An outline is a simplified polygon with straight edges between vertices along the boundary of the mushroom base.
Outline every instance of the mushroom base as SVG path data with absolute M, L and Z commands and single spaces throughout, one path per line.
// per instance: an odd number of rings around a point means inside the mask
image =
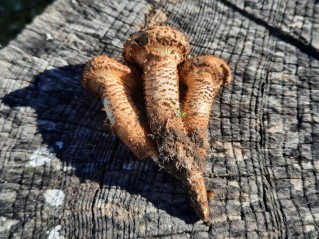
M 189 138 L 186 133 L 179 131 L 172 127 L 168 127 L 165 124 L 155 136 L 158 145 L 160 157 L 157 162 L 159 166 L 163 168 L 173 176 L 181 181 L 187 192 L 194 208 L 199 217 L 204 221 L 209 221 L 209 208 L 204 176 L 202 171 L 199 166 L 205 159 L 198 148 Z

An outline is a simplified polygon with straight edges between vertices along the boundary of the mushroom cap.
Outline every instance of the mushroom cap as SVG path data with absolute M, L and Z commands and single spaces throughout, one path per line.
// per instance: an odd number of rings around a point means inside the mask
M 171 27 L 165 26 L 152 26 L 152 27 L 145 29 L 135 33 L 129 38 L 125 44 L 124 49 L 124 57 L 127 62 L 138 63 L 136 64 L 142 65 L 148 57 L 160 57 L 164 55 L 175 55 L 178 64 L 186 59 L 186 58 L 189 53 L 189 43 L 186 37 L 179 31 Z
M 228 65 L 223 59 L 210 55 L 201 55 L 203 56 L 198 56 L 191 59 L 186 62 L 185 63 L 182 68 L 180 72 L 181 77 L 183 81 L 187 84 L 187 80 L 192 80 L 196 74 L 199 74 L 205 72 L 209 73 L 213 76 L 213 80 L 216 79 L 222 86 L 226 86 L 230 83 L 232 78 L 231 71 Z
M 82 74 L 82 85 L 88 90 L 95 94 L 100 96 L 101 92 L 103 88 L 103 84 L 108 77 L 109 76 L 120 78 L 125 75 L 131 74 L 130 68 L 114 59 L 110 58 L 105 55 L 101 55 L 93 58 L 85 65 L 85 68 Z

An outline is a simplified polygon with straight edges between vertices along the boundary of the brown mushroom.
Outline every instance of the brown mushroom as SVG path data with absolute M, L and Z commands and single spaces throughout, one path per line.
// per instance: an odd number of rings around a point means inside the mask
M 218 93 L 220 86 L 224 86 L 229 84 L 231 80 L 231 72 L 229 67 L 225 61 L 219 58 L 209 55 L 201 55 L 187 61 L 183 66 L 180 72 L 181 80 L 183 82 L 187 85 L 188 90 L 187 90 L 183 106 L 183 112 L 185 112 L 185 117 L 183 118 L 184 124 L 188 133 L 193 138 L 195 133 L 203 143 L 204 149 L 206 155 L 206 150 L 209 145 L 208 140 L 208 127 L 211 109 L 215 97 Z
M 202 161 L 202 156 L 199 151 L 197 146 L 188 138 L 180 113 L 179 104 L 179 81 L 177 65 L 185 60 L 189 52 L 189 44 L 185 36 L 180 32 L 170 27 L 164 26 L 154 26 L 134 33 L 125 44 L 124 57 L 127 62 L 137 64 L 143 68 L 144 91 L 145 97 L 147 114 L 150 127 L 158 146 L 160 156 L 157 162 L 163 168 L 182 182 L 190 196 L 190 198 L 196 211 L 202 220 L 209 221 L 209 210 L 205 182 L 203 173 L 198 166 L 198 162 Z
M 186 59 L 186 57 L 189 52 L 189 44 L 185 36 L 177 30 L 164 26 L 154 26 L 136 33 L 132 35 L 130 39 L 126 42 L 124 50 L 124 57 L 127 62 L 134 63 L 142 66 L 143 70 L 144 89 L 145 95 L 147 113 L 150 120 L 150 125 L 153 132 L 157 131 L 170 119 L 171 126 L 183 131 L 184 129 L 182 122 L 178 113 L 179 101 L 179 86 L 177 65 Z
M 137 107 L 132 97 L 137 84 L 136 80 L 141 77 L 138 72 L 133 70 L 117 61 L 105 55 L 101 55 L 93 58 L 86 65 L 82 77 L 82 83 L 84 87 L 101 98 L 108 118 L 111 124 L 111 128 L 119 137 L 140 160 L 149 157 L 157 161 L 158 153 L 155 142 L 153 142 L 149 135 L 150 133 L 149 129 L 145 121 L 143 121 L 142 113 Z

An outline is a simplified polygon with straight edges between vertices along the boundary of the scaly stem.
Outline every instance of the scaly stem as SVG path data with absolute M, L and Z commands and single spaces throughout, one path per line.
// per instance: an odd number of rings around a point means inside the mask
M 163 168 L 169 173 L 181 181 L 189 195 L 195 209 L 202 219 L 206 222 L 209 218 L 209 211 L 206 191 L 205 180 L 202 172 L 199 167 L 198 162 L 203 162 L 203 158 L 195 144 L 187 136 L 182 120 L 176 107 L 179 107 L 179 87 L 178 74 L 176 60 L 172 57 L 164 56 L 160 61 L 156 58 L 146 61 L 143 66 L 144 72 L 144 86 L 147 112 L 152 132 L 155 134 L 155 139 L 158 145 L 160 157 L 157 161 L 158 165 Z
M 192 80 L 189 80 L 187 86 L 188 86 L 183 107 L 183 112 L 187 113 L 183 120 L 187 131 L 190 135 L 197 130 L 199 136 L 203 142 L 205 148 L 207 148 L 209 144 L 208 141 L 208 128 L 210 113 L 213 103 L 216 92 L 217 93 L 219 86 L 214 84 L 211 74 L 206 72 L 202 72 L 194 75 Z
M 156 146 L 150 141 L 149 136 L 149 132 L 150 133 L 147 129 L 146 123 L 142 120 L 141 114 L 135 105 L 132 96 L 132 92 L 130 92 L 121 79 L 116 77 L 108 76 L 108 79 L 104 81 L 103 89 L 102 94 L 102 98 L 106 113 L 110 121 L 113 130 L 119 137 L 130 149 L 138 158 L 143 159 L 149 156 L 150 157 L 155 160 L 157 160 Z
M 179 83 L 178 72 L 177 68 L 176 61 L 173 56 L 164 56 L 166 57 L 161 57 L 160 61 L 156 58 L 148 60 L 143 64 L 144 73 L 143 77 L 144 81 L 144 87 L 146 103 L 146 107 L 151 129 L 153 132 L 157 132 L 169 119 L 168 123 L 172 124 L 171 126 L 178 130 L 185 132 L 182 121 L 179 117 Z

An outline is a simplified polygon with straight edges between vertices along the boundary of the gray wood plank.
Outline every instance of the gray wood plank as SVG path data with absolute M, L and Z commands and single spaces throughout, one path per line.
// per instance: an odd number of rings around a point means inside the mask
M 281 1 L 250 1 L 242 0 L 238 1 L 232 0 L 219 0 L 234 10 L 239 12 L 252 20 L 257 22 L 267 28 L 271 34 L 273 34 L 279 37 L 285 38 L 286 41 L 290 41 L 294 44 L 303 49 L 308 49 L 309 53 L 317 55 L 318 60 L 319 44 L 319 21 L 318 17 L 319 11 L 319 3 L 317 0 L 301 1 L 293 1 L 289 0 Z
M 309 53 L 307 46 L 300 47 L 292 38 L 303 43 L 302 36 L 314 49 L 318 49 L 316 41 L 318 3 L 313 1 L 304 9 L 289 1 L 214 1 L 117 1 L 57 0 L 5 48 L 0 51 L 1 74 L 0 79 L 0 238 L 248 238 L 317 238 L 319 229 L 319 202 L 318 198 L 319 156 L 319 62 L 316 53 Z M 212 226 L 208 227 L 197 218 L 180 183 L 159 168 L 151 161 L 138 161 L 134 156 L 110 131 L 103 127 L 105 116 L 98 99 L 82 89 L 79 83 L 83 64 L 94 55 L 105 53 L 121 60 L 123 44 L 129 35 L 144 25 L 145 14 L 150 14 L 150 9 L 157 9 L 167 15 L 167 24 L 181 29 L 190 39 L 192 55 L 208 53 L 223 57 L 230 64 L 234 77 L 231 87 L 221 90 L 212 111 L 212 119 L 210 124 L 211 150 L 207 163 L 207 187 L 217 192 L 216 198 L 211 202 Z M 305 22 L 296 33 L 291 28 L 298 16 L 309 20 L 309 27 L 304 28 Z M 274 22 L 279 22 L 275 29 L 288 33 L 283 35 L 274 34 L 265 23 L 273 26 Z M 293 18 L 289 18 L 290 13 L 296 14 Z M 255 19 L 262 16 L 262 22 Z

